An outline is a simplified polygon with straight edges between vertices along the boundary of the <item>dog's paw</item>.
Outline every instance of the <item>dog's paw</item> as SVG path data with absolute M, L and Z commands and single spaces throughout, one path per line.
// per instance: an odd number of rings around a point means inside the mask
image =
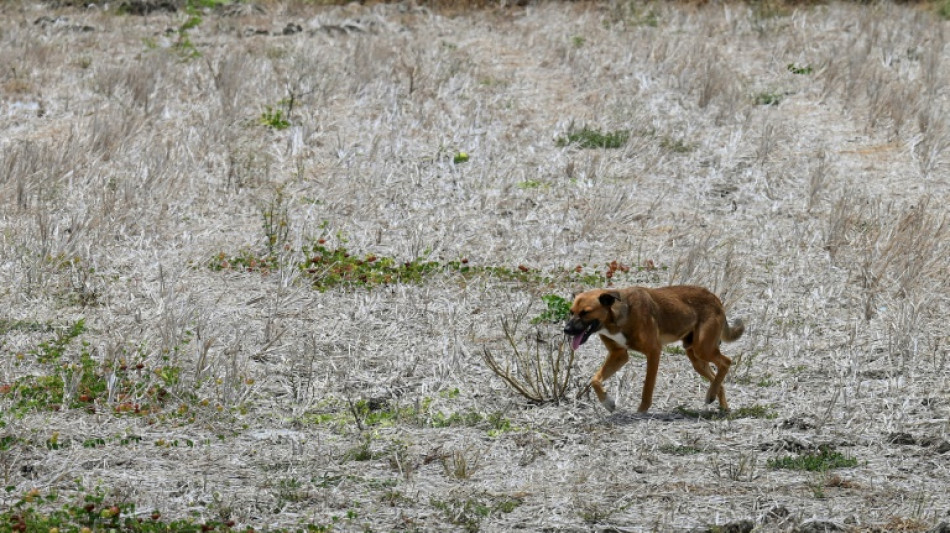
M 611 413 L 615 411 L 616 405 L 614 399 L 608 395 L 601 403 Z
M 705 399 L 705 403 L 707 404 L 711 404 L 716 398 L 716 392 L 714 389 L 710 388 L 707 393 Z

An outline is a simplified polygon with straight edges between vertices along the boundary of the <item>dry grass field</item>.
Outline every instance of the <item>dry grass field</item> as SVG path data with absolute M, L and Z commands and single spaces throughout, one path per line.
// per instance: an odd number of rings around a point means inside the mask
M 0 3 L 0 531 L 270 531 L 936 531 L 950 519 L 950 49 L 941 5 L 893 4 L 542 2 L 480 10 L 431 9 L 410 4 L 322 6 L 292 1 L 166 9 L 173 2 L 95 4 Z M 636 414 L 645 363 L 638 355 L 606 385 L 619 406 L 612 414 L 580 391 L 606 353 L 596 338 L 571 355 L 561 336 L 564 297 L 595 286 L 703 284 L 722 297 L 730 317 L 746 321 L 746 335 L 722 349 L 734 362 L 726 384 L 732 412 L 704 405 L 705 387 L 677 344 L 665 350 L 651 412 Z M 538 394 L 542 402 L 529 401 L 488 367 L 487 355 Z

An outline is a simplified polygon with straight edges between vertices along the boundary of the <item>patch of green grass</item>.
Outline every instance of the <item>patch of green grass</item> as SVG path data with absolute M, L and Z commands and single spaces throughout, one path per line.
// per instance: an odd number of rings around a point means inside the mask
M 76 501 L 63 502 L 55 492 L 43 493 L 36 488 L 24 493 L 20 499 L 7 509 L 0 511 L 0 533 L 41 532 L 60 532 L 122 531 L 128 533 L 203 533 L 215 531 L 232 531 L 235 522 L 180 520 L 164 521 L 160 512 L 154 509 L 151 513 L 136 511 L 135 503 L 108 498 L 102 488 L 83 493 Z
M 939 17 L 944 20 L 950 20 L 950 0 L 943 0 L 937 4 L 936 12 Z
M 466 531 L 474 532 L 480 530 L 480 524 L 482 520 L 494 514 L 501 513 L 509 513 L 521 505 L 522 501 L 517 498 L 503 496 L 499 497 L 485 495 L 481 497 L 473 496 L 466 498 L 454 498 L 443 500 L 430 499 L 430 505 L 441 512 L 445 518 L 452 523 L 461 527 Z
M 556 140 L 557 146 L 562 147 L 570 145 L 576 145 L 582 148 L 592 149 L 595 148 L 612 149 L 621 148 L 628 140 L 631 133 L 627 130 L 620 130 L 612 132 L 602 132 L 598 130 L 585 127 L 578 130 L 573 130 L 568 132 L 566 136 L 560 137 Z
M 49 332 L 54 330 L 53 325 L 47 322 L 40 322 L 28 320 L 13 320 L 4 318 L 0 320 L 0 336 L 14 331 L 23 332 Z
M 353 255 L 344 247 L 330 248 L 320 241 L 303 250 L 308 259 L 299 266 L 309 276 L 313 286 L 319 290 L 324 290 L 339 285 L 351 285 L 368 287 L 398 283 L 419 283 L 426 276 L 443 268 L 439 262 L 421 258 L 417 258 L 410 261 L 400 262 L 393 258 L 368 254 L 361 256 Z M 459 267 L 460 270 L 467 271 L 468 267 Z
M 684 445 L 664 445 L 658 449 L 662 452 L 671 455 L 681 456 L 698 454 L 702 452 L 702 450 L 694 446 Z
M 845 456 L 841 453 L 827 447 L 823 447 L 815 452 L 809 452 L 793 456 L 786 456 L 767 460 L 767 466 L 773 469 L 784 469 L 815 472 L 821 472 L 837 468 L 847 468 L 857 466 L 858 462 L 855 458 Z
M 181 368 L 174 365 L 166 365 L 147 369 L 143 361 L 128 363 L 124 357 L 111 361 L 100 362 L 90 353 L 88 343 L 82 342 L 78 356 L 72 352 L 74 341 L 85 332 L 85 322 L 81 319 L 58 333 L 54 338 L 40 343 L 27 353 L 35 356 L 39 369 L 8 384 L 0 384 L 0 399 L 4 404 L 4 411 L 20 418 L 29 412 L 48 411 L 59 411 L 63 409 L 83 409 L 91 413 L 110 411 L 115 415 L 172 417 L 190 419 L 189 408 L 183 404 L 170 411 L 172 396 L 169 391 L 180 381 Z
M 531 324 L 538 324 L 543 322 L 552 323 L 557 323 L 565 321 L 570 314 L 571 301 L 553 293 L 540 296 L 547 309 L 531 320 Z
M 339 286 L 352 286 L 368 288 L 404 283 L 421 283 L 431 276 L 457 275 L 468 278 L 481 277 L 539 285 L 549 285 L 558 282 L 596 286 L 609 286 L 619 278 L 631 278 L 638 274 L 663 270 L 668 267 L 656 267 L 649 261 L 637 268 L 629 267 L 615 260 L 600 266 L 579 265 L 563 271 L 545 272 L 523 265 L 514 268 L 494 265 L 471 265 L 467 258 L 447 261 L 431 259 L 425 255 L 406 261 L 370 253 L 360 254 L 352 253 L 344 246 L 333 247 L 323 238 L 318 239 L 297 252 L 289 250 L 289 246 L 285 241 L 280 218 L 276 216 L 265 227 L 265 233 L 277 239 L 268 239 L 268 251 L 258 253 L 246 248 L 232 256 L 220 251 L 206 265 L 213 271 L 235 270 L 260 273 L 266 275 L 279 269 L 281 265 L 278 252 L 282 258 L 288 254 L 297 257 L 296 265 L 316 290 L 323 291 Z
M 686 351 L 681 345 L 675 344 L 670 344 L 672 345 L 667 345 L 663 347 L 663 352 L 668 354 L 675 355 L 686 355 Z
M 35 356 L 37 361 L 42 364 L 52 364 L 60 361 L 66 349 L 74 340 L 85 332 L 85 323 L 84 319 L 79 319 L 72 325 L 57 334 L 55 338 L 48 341 L 41 342 L 38 346 L 28 352 L 31 355 Z
M 753 98 L 755 105 L 771 106 L 778 105 L 782 99 L 782 95 L 778 93 L 768 92 L 762 92 L 756 94 Z
M 468 154 L 463 151 L 458 151 L 453 157 L 453 163 L 457 165 L 462 164 L 468 162 L 470 158 Z
M 798 75 L 811 75 L 813 72 L 813 67 L 809 65 L 803 66 L 798 66 L 792 62 L 787 65 L 787 70 L 792 73 Z
M 543 184 L 544 183 L 538 180 L 529 179 L 517 183 L 517 187 L 522 190 L 533 189 L 542 187 Z

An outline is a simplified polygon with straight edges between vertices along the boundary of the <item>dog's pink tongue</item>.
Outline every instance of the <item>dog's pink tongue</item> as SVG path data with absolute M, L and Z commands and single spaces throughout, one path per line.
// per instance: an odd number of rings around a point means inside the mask
M 571 346 L 574 351 L 578 350 L 582 343 L 583 339 L 583 334 L 577 334 L 579 335 L 574 335 L 571 339 Z

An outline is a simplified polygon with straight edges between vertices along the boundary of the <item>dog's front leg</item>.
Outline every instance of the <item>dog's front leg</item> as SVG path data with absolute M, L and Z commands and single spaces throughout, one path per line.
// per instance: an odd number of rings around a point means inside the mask
M 656 349 L 647 350 L 644 354 L 647 360 L 645 381 L 643 386 L 641 402 L 637 412 L 646 412 L 652 404 L 652 399 L 659 366 L 662 348 L 654 348 Z
M 608 356 L 599 371 L 595 374 L 591 380 L 590 385 L 594 390 L 600 402 L 608 411 L 613 412 L 616 407 L 614 399 L 607 394 L 602 383 L 613 375 L 629 360 L 628 350 L 610 340 L 613 345 L 608 347 Z

